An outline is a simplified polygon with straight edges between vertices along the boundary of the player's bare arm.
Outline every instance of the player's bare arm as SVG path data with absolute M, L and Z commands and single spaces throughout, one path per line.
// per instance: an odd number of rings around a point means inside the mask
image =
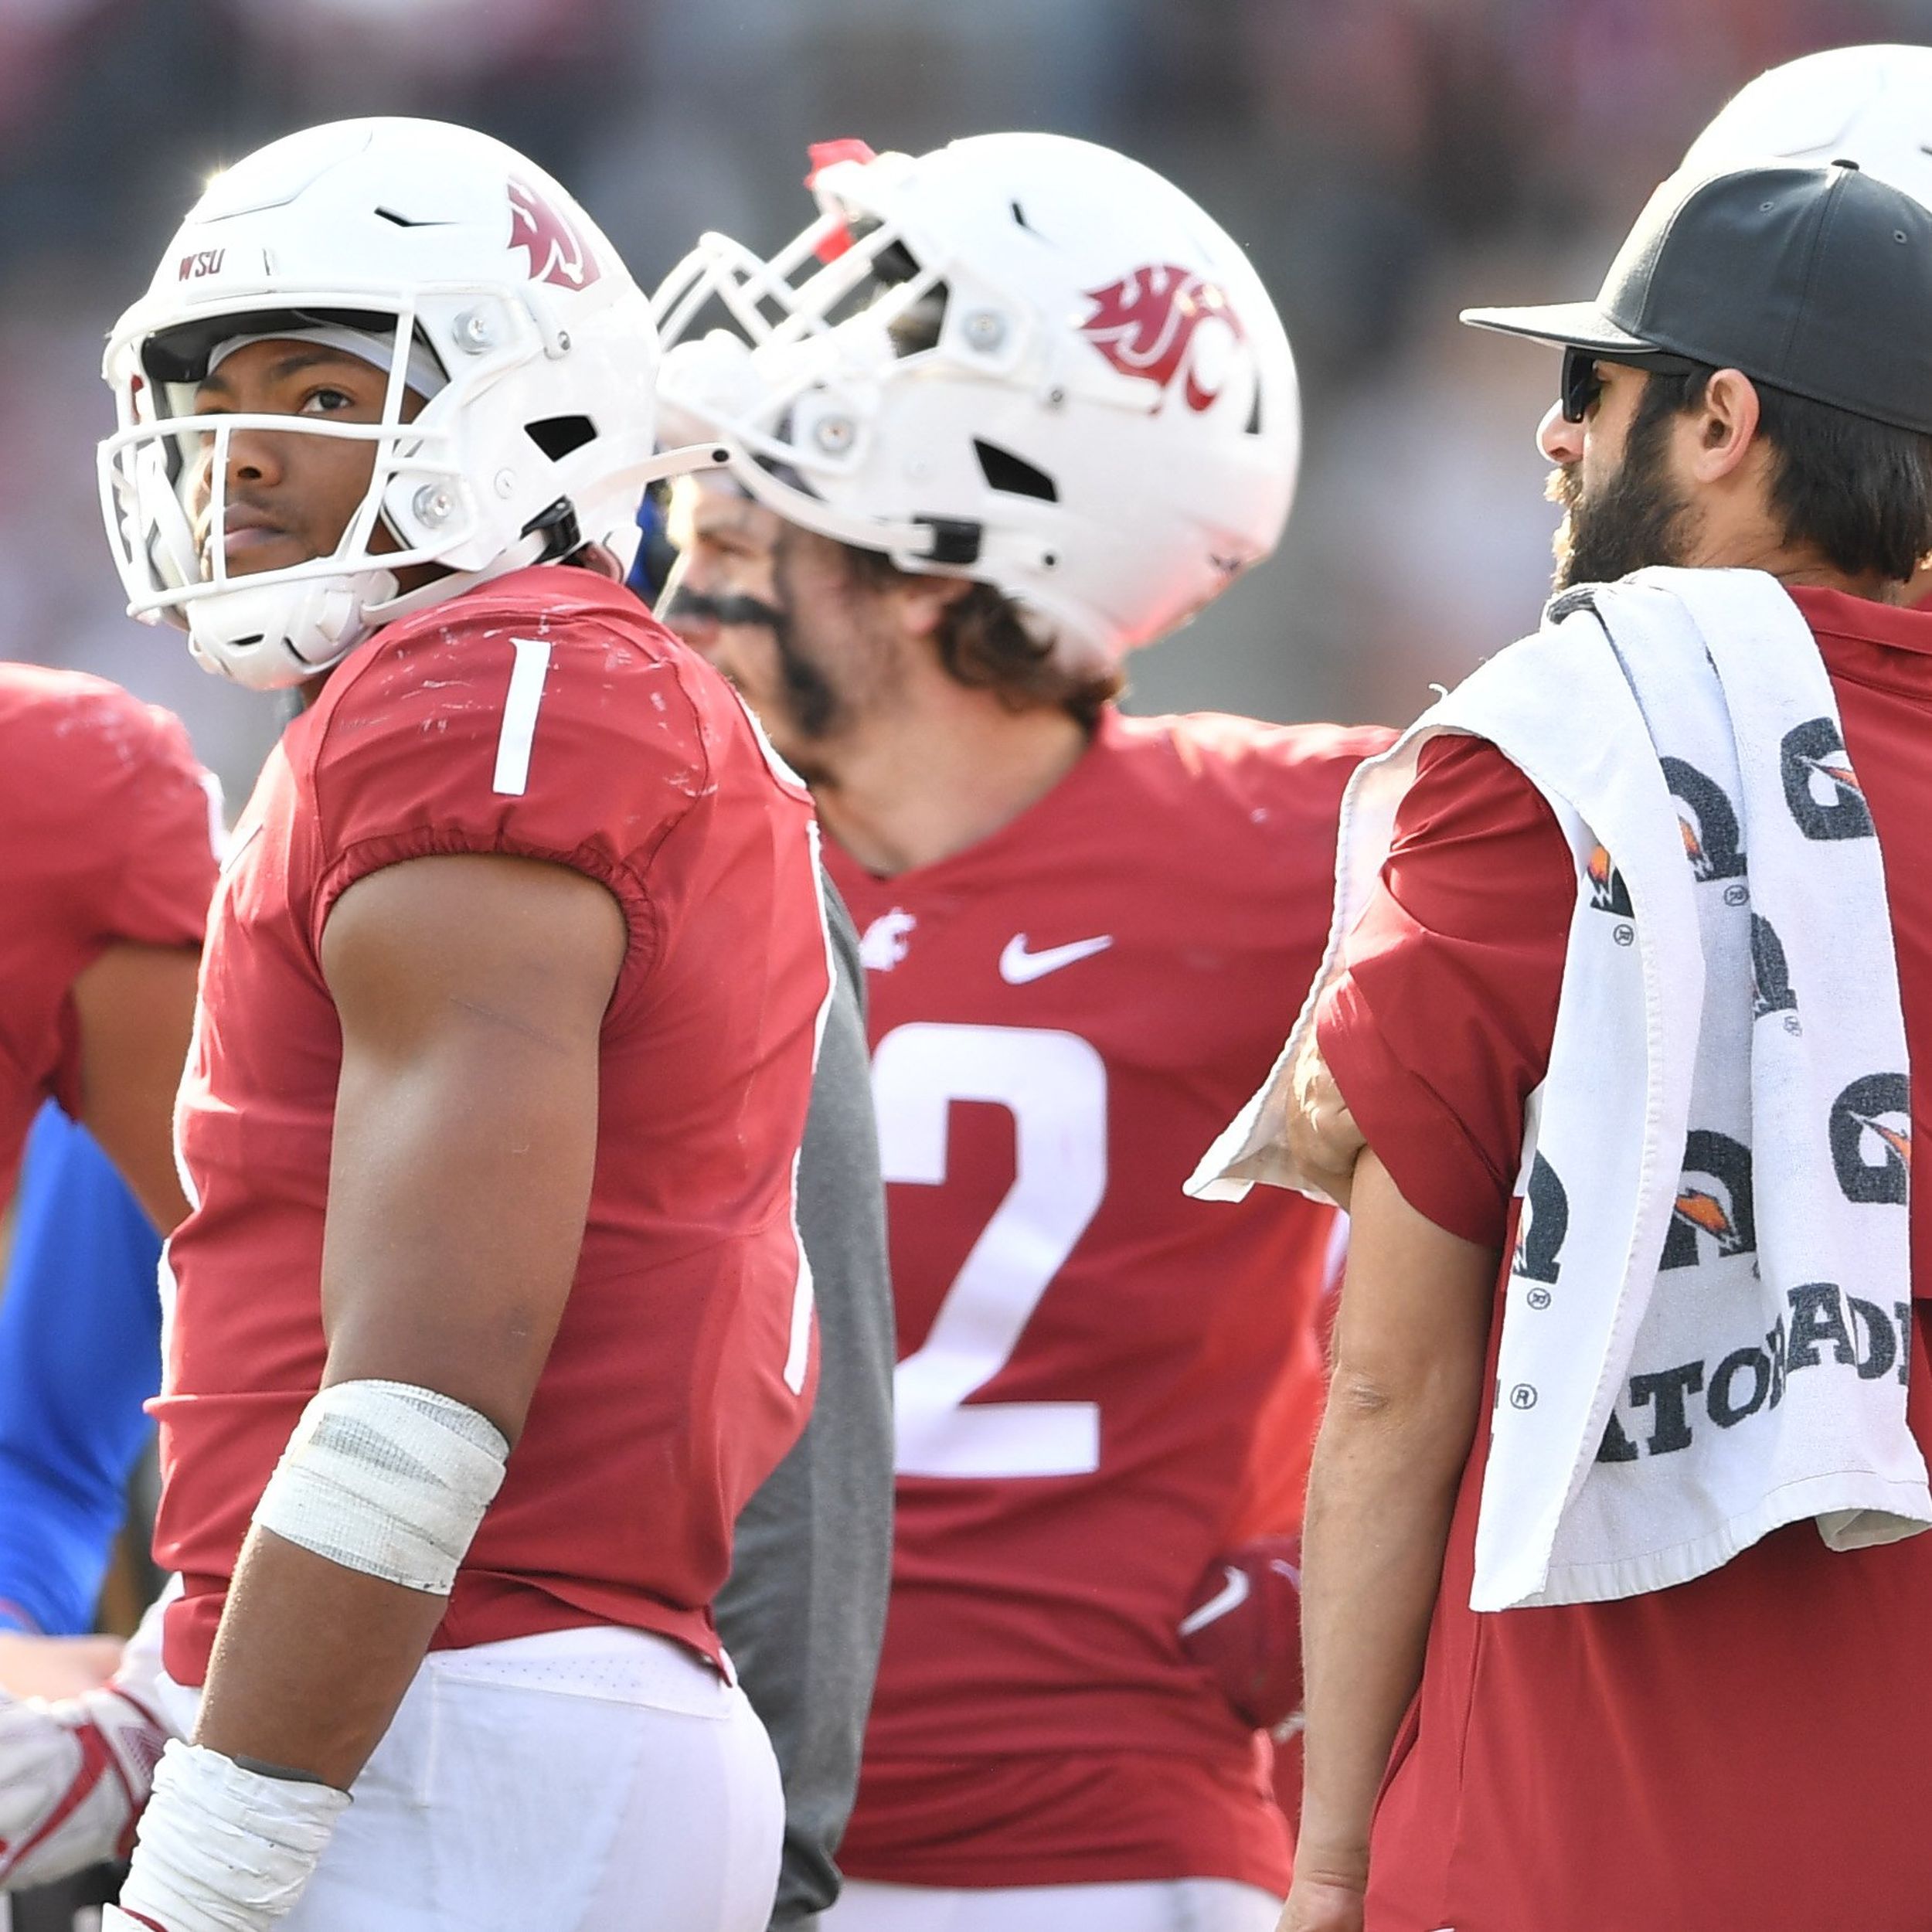
M 614 899 L 583 876 L 526 860 L 464 855 L 420 859 L 374 873 L 345 892 L 325 928 L 321 962 L 342 1019 L 344 1054 L 329 1189 L 323 1291 L 329 1355 L 325 1386 L 372 1380 L 428 1389 L 478 1412 L 514 1444 L 577 1264 L 596 1145 L 599 1029 L 626 949 L 625 921 Z M 236 1760 L 275 1766 L 345 1790 L 386 1728 L 444 1612 L 445 1598 L 362 1573 L 257 1526 L 244 1548 L 210 1668 L 197 1741 Z
M 1417 1687 L 1456 1492 L 1478 1420 L 1496 1254 L 1439 1229 L 1410 1206 L 1371 1151 L 1355 1167 L 1350 1254 L 1337 1329 L 1333 1382 L 1315 1455 L 1304 1533 L 1303 1621 L 1307 1692 L 1306 1784 L 1294 1886 L 1282 1920 L 1282 1932 L 1354 1932 L 1361 1927 L 1371 1814 L 1397 1727 Z
M 80 1036 L 83 1119 L 157 1226 L 165 1234 L 188 1212 L 172 1153 L 170 1119 L 192 1023 L 199 954 L 189 949 L 124 943 L 110 946 L 76 978 L 72 990 Z
M 1321 1053 L 1315 1028 L 1306 1032 L 1292 1072 L 1293 1100 L 1284 1131 L 1289 1155 L 1302 1172 L 1345 1210 L 1349 1206 L 1354 1170 L 1366 1142 Z

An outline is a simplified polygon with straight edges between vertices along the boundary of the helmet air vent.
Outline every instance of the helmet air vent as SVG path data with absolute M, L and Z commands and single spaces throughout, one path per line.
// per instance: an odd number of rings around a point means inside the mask
M 998 492 L 1029 497 L 1050 502 L 1058 502 L 1057 486 L 1049 475 L 1009 450 L 975 438 L 973 446 L 988 488 Z

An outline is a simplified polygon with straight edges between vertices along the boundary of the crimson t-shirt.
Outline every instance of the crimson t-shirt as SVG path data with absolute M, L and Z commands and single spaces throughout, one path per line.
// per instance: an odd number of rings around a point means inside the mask
M 1368 1932 L 1903 1932 L 1932 1927 L 1932 1845 L 1920 1804 L 1932 1734 L 1932 1534 L 1880 1548 L 1832 1554 L 1809 1522 L 1788 1526 L 1694 1582 L 1622 1601 L 1476 1614 L 1468 1607 L 1487 1434 L 1480 1436 L 1460 1488 L 1420 1692 L 1398 1739 L 1374 1825 Z M 1500 752 L 1481 740 L 1443 738 L 1424 747 L 1378 887 L 1347 945 L 1347 970 L 1320 1015 L 1319 1043 L 1358 1123 L 1408 1202 L 1441 1227 L 1508 1253 L 1526 1100 L 1547 1070 L 1577 886 L 1572 855 L 1540 794 Z M 1932 1064 L 1932 616 L 1802 587 L 1791 594 L 1818 638 L 1883 849 L 1910 1052 Z M 1920 1447 L 1932 1451 L 1932 1210 L 1912 1205 L 1915 1325 L 1908 1414 Z M 1914 1092 L 1914 1137 L 1932 1108 L 1923 1084 Z M 1505 1274 L 1499 1277 L 1489 1370 L 1492 1383 Z
M 1325 947 L 1339 797 L 1348 776 L 1389 734 L 1210 716 L 1137 719 L 1109 711 L 1071 772 L 1028 811 L 963 852 L 889 879 L 872 876 L 835 848 L 828 862 L 862 934 L 899 1332 L 897 1511 L 892 1595 L 856 1808 L 840 1857 L 849 1874 L 879 1881 L 964 1887 L 1218 1876 L 1284 1888 L 1287 1843 L 1250 1732 L 1182 1649 L 1178 1631 L 1216 1554 L 1257 1529 L 1295 1529 L 1322 1376 L 1314 1320 L 1332 1216 L 1308 1201 L 1268 1190 L 1236 1206 L 1190 1201 L 1181 1190 L 1199 1151 L 1264 1074 Z M 1275 1473 L 1257 1485 L 1257 1444 L 1265 1430 Z
M 77 672 L 0 662 L 0 1206 L 10 1196 L 22 1145 L 36 1111 L 49 1097 L 80 1117 L 80 1041 L 70 988 L 79 974 L 111 944 L 199 948 L 215 879 L 215 793 L 177 720 L 107 681 Z
M 801 1427 L 815 1374 L 809 1296 L 793 1225 L 793 1178 L 829 974 L 808 796 L 769 754 L 730 689 L 622 590 L 583 570 L 545 566 L 515 573 L 387 627 L 345 660 L 271 753 L 237 828 L 214 905 L 177 1130 L 193 1209 L 168 1246 L 175 1288 L 158 1414 L 164 1481 L 155 1549 L 186 1584 L 166 1621 L 165 1662 L 178 1682 L 199 1684 L 250 1514 L 326 1361 L 319 1288 L 341 1030 L 318 960 L 325 921 L 341 893 L 376 869 L 432 853 L 509 853 L 571 868 L 605 885 L 625 913 L 631 941 L 600 1032 L 597 1148 L 587 1226 L 570 1293 L 505 1478 L 461 1567 L 435 1644 L 456 1648 L 575 1624 L 606 1622 L 657 1631 L 716 1655 L 709 1602 L 728 1570 L 733 1520 Z

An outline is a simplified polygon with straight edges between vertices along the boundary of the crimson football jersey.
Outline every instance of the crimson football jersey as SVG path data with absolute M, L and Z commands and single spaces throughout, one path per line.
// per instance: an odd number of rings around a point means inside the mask
M 70 989 L 77 975 L 117 942 L 191 948 L 199 946 L 215 877 L 215 794 L 177 720 L 107 681 L 77 672 L 0 662 L 0 1206 L 10 1197 L 22 1145 L 35 1112 L 51 1096 L 77 1119 L 81 1113 L 78 1037 Z
M 1177 1631 L 1209 1563 L 1253 1512 L 1249 1458 L 1264 1413 L 1304 1475 L 1322 1377 L 1311 1320 L 1332 1216 L 1302 1197 L 1262 1189 L 1238 1205 L 1191 1201 L 1181 1190 L 1202 1152 L 1266 1073 L 1319 964 L 1328 925 L 1338 801 L 1348 776 L 1389 734 L 1210 716 L 1137 719 L 1108 710 L 1086 753 L 1051 793 L 988 838 L 937 864 L 879 879 L 835 849 L 830 866 L 862 934 L 899 1327 L 897 1522 L 893 1596 L 859 1794 L 841 1863 L 858 1877 L 972 1886 L 1216 1875 L 1277 1886 L 1286 1879 L 1285 1830 L 1255 1764 L 1255 1739 L 1181 1648 Z M 1292 1442 L 1278 1433 L 1284 1376 L 1303 1424 Z
M 604 883 L 624 909 L 631 940 L 601 1032 L 597 1155 L 584 1240 L 571 1292 L 504 1482 L 461 1566 L 436 1644 L 458 1647 L 575 1624 L 608 1623 L 658 1631 L 717 1655 L 709 1604 L 728 1570 L 733 1519 L 801 1427 L 815 1376 L 809 1285 L 793 1227 L 792 1182 L 829 975 L 808 797 L 772 758 L 731 690 L 621 589 L 586 571 L 550 565 L 517 573 L 389 625 L 345 659 L 273 752 L 237 828 L 211 917 L 196 1035 L 176 1123 L 194 1209 L 169 1246 L 175 1287 L 159 1415 L 164 1481 L 156 1551 L 186 1582 L 166 1627 L 166 1665 L 179 1682 L 199 1684 L 250 1515 L 325 1366 L 320 1270 L 341 1035 L 318 961 L 325 920 L 342 893 L 376 869 L 430 854 L 502 852 L 566 866 Z

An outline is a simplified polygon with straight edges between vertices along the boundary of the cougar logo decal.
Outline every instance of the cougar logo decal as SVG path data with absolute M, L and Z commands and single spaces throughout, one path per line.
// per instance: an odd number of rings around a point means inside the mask
M 1163 264 L 1138 268 L 1116 281 L 1083 293 L 1094 307 L 1080 330 L 1114 368 L 1124 374 L 1151 379 L 1165 394 L 1186 362 L 1197 332 L 1204 322 L 1217 321 L 1230 331 L 1236 342 L 1246 342 L 1244 329 L 1222 287 L 1181 267 Z M 1196 412 L 1205 411 L 1222 392 L 1202 387 L 1190 367 L 1182 389 L 1188 406 Z
M 1852 1202 L 1906 1203 L 1912 1148 L 1909 1081 L 1903 1073 L 1876 1073 L 1852 1081 L 1834 1101 L 1829 1119 L 1829 1142 L 1835 1168 L 1842 1192 Z
M 558 211 L 524 183 L 512 180 L 508 189 L 512 215 L 510 247 L 526 250 L 532 280 L 580 290 L 598 281 L 600 272 L 594 258 L 571 225 Z
M 1821 717 L 1794 727 L 1784 738 L 1781 749 L 1782 778 L 1787 802 L 1804 837 L 1817 841 L 1832 841 L 1875 836 L 1875 829 L 1862 787 L 1848 760 L 1841 733 L 1832 718 Z
M 1662 1270 L 1699 1265 L 1702 1243 L 1712 1243 L 1719 1257 L 1756 1251 L 1751 1157 L 1748 1148 L 1730 1137 L 1710 1131 L 1693 1130 L 1688 1135 L 1683 1171 L 1660 1264 Z

